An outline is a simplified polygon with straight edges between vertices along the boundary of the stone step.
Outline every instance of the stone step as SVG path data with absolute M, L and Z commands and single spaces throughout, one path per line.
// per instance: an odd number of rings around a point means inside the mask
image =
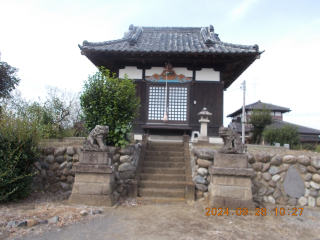
M 180 152 L 184 150 L 184 148 L 180 146 L 149 146 L 148 144 L 147 149 L 147 151 L 176 151 Z
M 138 197 L 137 200 L 139 203 L 149 205 L 178 205 L 185 204 L 185 198 L 175 198 L 169 197 L 171 198 L 152 197 Z
M 179 189 L 185 189 L 186 187 L 186 183 L 182 181 L 157 181 L 143 180 L 139 182 L 139 187 L 142 188 L 162 188 Z
M 150 161 L 145 161 L 143 165 L 143 167 L 164 168 L 181 168 L 185 167 L 185 162 L 166 162 Z
M 183 143 L 181 142 L 159 142 L 151 141 L 153 142 L 148 142 L 148 147 L 183 147 Z
M 185 174 L 185 170 L 183 166 L 183 168 L 157 168 L 143 167 L 142 169 L 142 173 L 155 174 Z
M 162 197 L 167 198 L 171 197 L 178 198 L 184 198 L 185 196 L 185 189 L 171 189 L 147 188 L 138 188 L 138 195 L 141 197 Z
M 151 161 L 168 162 L 185 162 L 185 161 L 183 156 L 179 157 L 175 157 L 165 156 L 166 157 L 158 156 L 145 156 L 145 161 Z
M 186 181 L 186 177 L 185 174 L 155 174 L 141 173 L 140 179 L 143 180 L 163 181 Z
M 146 151 L 146 155 L 144 156 L 166 156 L 179 157 L 183 157 L 184 155 L 185 154 L 181 151 L 179 152 L 165 151 Z

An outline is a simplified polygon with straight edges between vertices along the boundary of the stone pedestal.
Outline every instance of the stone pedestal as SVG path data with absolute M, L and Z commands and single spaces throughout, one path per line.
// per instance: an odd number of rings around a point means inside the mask
M 208 180 L 210 181 L 208 198 L 207 200 L 210 207 L 220 208 L 219 207 L 232 209 L 243 208 L 248 208 L 248 210 L 255 210 L 255 206 L 252 198 L 251 183 L 251 178 L 254 174 L 253 169 L 247 168 L 248 162 L 247 155 L 237 154 L 216 154 L 214 160 L 214 165 L 209 166 L 209 170 L 210 176 Z
M 69 199 L 69 203 L 74 204 L 81 204 L 101 206 L 112 206 L 115 202 L 115 198 L 113 194 L 115 182 L 114 177 L 114 172 L 111 166 L 111 159 L 108 159 L 108 155 L 107 152 L 84 151 L 79 155 L 79 164 L 74 164 L 72 169 L 75 173 L 75 181 L 73 186 L 72 193 Z
M 209 139 L 207 135 L 207 125 L 210 121 L 211 120 L 201 119 L 198 121 L 201 123 L 200 132 L 200 136 L 198 138 L 198 142 L 209 142 Z

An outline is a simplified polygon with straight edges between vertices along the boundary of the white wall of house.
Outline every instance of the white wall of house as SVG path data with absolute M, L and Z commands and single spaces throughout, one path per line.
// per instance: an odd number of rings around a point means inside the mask
M 196 81 L 220 81 L 220 73 L 219 71 L 215 71 L 211 68 L 202 68 L 202 70 L 200 71 L 196 71 Z
M 124 75 L 127 74 L 130 79 L 142 79 L 142 71 L 141 69 L 137 69 L 137 67 L 131 66 L 127 66 L 123 69 L 120 69 L 119 72 L 119 78 L 124 78 Z

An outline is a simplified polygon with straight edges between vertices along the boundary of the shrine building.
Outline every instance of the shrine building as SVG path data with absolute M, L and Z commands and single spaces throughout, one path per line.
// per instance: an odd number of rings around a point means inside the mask
M 130 79 L 134 79 L 136 85 L 137 95 L 141 100 L 139 112 L 139 116 L 136 120 L 134 126 L 134 134 L 138 136 L 144 133 L 156 135 L 176 135 L 189 134 L 193 131 L 200 131 L 200 126 L 198 113 L 205 107 L 213 115 L 209 117 L 208 132 L 209 137 L 217 137 L 219 128 L 223 123 L 223 106 L 224 92 L 255 60 L 260 58 L 263 51 L 259 51 L 258 45 L 243 45 L 228 43 L 221 41 L 213 26 L 203 27 L 145 27 L 130 25 L 128 30 L 121 39 L 102 42 L 92 42 L 84 41 L 82 47 L 80 44 L 81 54 L 86 56 L 95 66 L 99 67 L 103 66 L 116 74 L 118 78 L 123 78 L 126 73 Z M 163 121 L 165 111 L 168 113 L 167 121 Z

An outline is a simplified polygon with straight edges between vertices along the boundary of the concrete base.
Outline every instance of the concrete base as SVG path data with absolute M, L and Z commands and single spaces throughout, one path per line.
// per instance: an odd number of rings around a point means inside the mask
M 231 210 L 235 210 L 238 208 L 246 208 L 250 211 L 254 211 L 255 210 L 255 206 L 253 200 L 251 199 L 238 199 L 223 197 L 213 197 L 209 195 L 208 198 L 208 204 L 210 207 L 210 208 L 214 207 L 216 208 L 220 208 L 220 207 L 224 209 L 228 208 Z
M 254 210 L 255 207 L 252 196 L 251 183 L 251 177 L 254 173 L 253 169 L 246 168 L 248 162 L 247 155 L 237 154 L 216 154 L 214 161 L 214 166 L 209 166 L 209 171 L 210 175 L 207 180 L 210 181 L 209 190 L 209 194 L 207 200 L 209 206 L 211 207 L 220 208 L 218 207 L 233 209 L 242 208 L 246 208 L 249 210 Z
M 107 195 L 99 195 L 81 194 L 72 194 L 69 199 L 69 204 L 82 204 L 96 206 L 108 206 L 110 207 L 114 205 L 116 201 L 115 202 L 115 198 L 113 194 Z

